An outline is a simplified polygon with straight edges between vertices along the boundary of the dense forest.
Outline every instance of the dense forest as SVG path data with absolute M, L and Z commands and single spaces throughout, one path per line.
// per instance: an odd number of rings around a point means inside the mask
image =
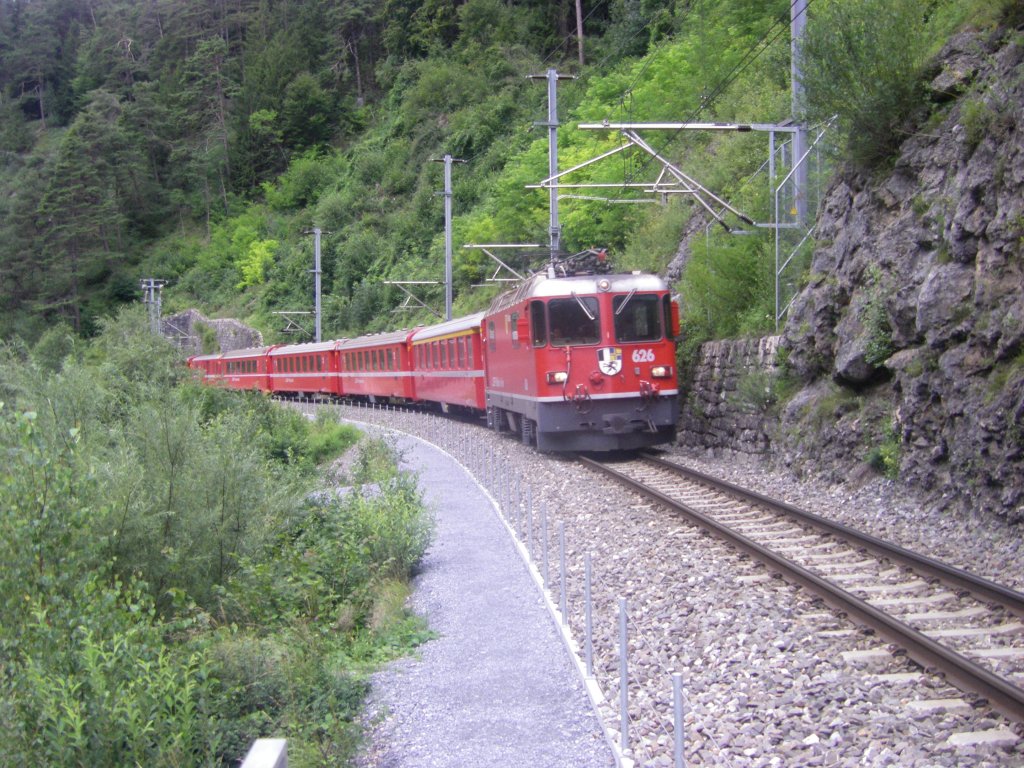
M 782 121 L 791 117 L 789 2 L 742 0 L 389 0 L 383 3 L 160 0 L 1 0 L 0 5 L 0 228 L 0 336 L 32 339 L 61 324 L 90 336 L 98 318 L 139 297 L 139 278 L 168 280 L 164 306 L 241 317 L 273 337 L 283 323 L 272 312 L 311 309 L 312 226 L 324 229 L 325 334 L 337 334 L 402 325 L 427 318 L 395 315 L 403 296 L 387 279 L 438 280 L 444 275 L 440 159 L 446 153 L 466 161 L 453 173 L 456 308 L 473 309 L 485 304 L 494 286 L 477 289 L 494 266 L 478 251 L 459 247 L 473 242 L 547 242 L 547 193 L 525 188 L 547 176 L 546 97 L 546 88 L 528 78 L 553 68 L 576 78 L 559 83 L 560 167 L 573 167 L 619 144 L 613 132 L 578 130 L 579 121 Z M 838 113 L 854 159 L 884 157 L 899 124 L 914 112 L 915 76 L 949 33 L 966 18 L 999 14 L 989 5 L 948 0 L 848 3 L 820 0 L 810 3 L 808 72 L 806 118 L 820 122 Z M 624 267 L 664 270 L 696 205 L 678 195 L 660 205 L 614 205 L 586 198 L 562 203 L 563 247 L 609 247 Z M 727 295 L 705 306 L 700 264 L 689 296 L 699 336 L 765 330 L 768 238 L 729 239 L 716 232 L 708 250 L 734 278 Z M 657 137 L 657 150 L 762 220 L 768 206 L 767 185 L 747 183 L 768 156 L 764 136 L 673 133 Z M 624 154 L 586 168 L 573 180 L 611 184 L 655 178 L 650 157 Z M 438 304 L 439 286 L 426 302 Z
M 0 142 L 3 148 L 0 335 L 32 338 L 61 321 L 87 335 L 118 304 L 136 299 L 141 276 L 169 280 L 168 308 L 199 305 L 208 311 L 234 313 L 272 331 L 272 311 L 310 308 L 310 225 L 325 228 L 326 330 L 339 332 L 404 321 L 391 315 L 400 297 L 384 278 L 438 279 L 441 242 L 440 167 L 430 161 L 448 153 L 469 162 L 455 173 L 456 242 L 546 242 L 546 194 L 523 189 L 546 175 L 546 135 L 532 124 L 546 115 L 546 90 L 526 77 L 554 67 L 581 77 L 561 85 L 564 166 L 616 141 L 607 135 L 579 135 L 571 119 L 689 119 L 714 107 L 718 118 L 753 114 L 763 119 L 782 119 L 788 104 L 788 2 L 623 0 L 582 3 L 582 42 L 573 3 L 545 1 L 258 2 L 5 0 L 0 5 Z M 582 203 L 564 209 L 566 247 L 600 245 L 621 249 L 668 214 L 676 237 L 681 213 Z M 488 272 L 480 253 L 459 251 L 456 290 L 469 305 L 486 300 L 468 290 Z M 594 172 L 609 181 L 622 178 L 622 161 Z M 758 66 L 739 69 L 754 51 Z

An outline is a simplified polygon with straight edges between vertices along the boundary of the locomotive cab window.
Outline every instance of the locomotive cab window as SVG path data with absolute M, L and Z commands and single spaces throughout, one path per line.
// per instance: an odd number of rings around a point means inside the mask
M 600 320 L 598 302 L 595 297 L 575 297 L 552 299 L 548 304 L 548 311 L 550 330 L 550 341 L 553 346 L 564 346 L 580 344 L 594 344 L 600 340 Z
M 544 308 L 544 303 L 541 301 L 532 301 L 530 304 L 530 313 L 531 341 L 532 346 L 537 347 L 544 346 L 547 341 L 547 326 Z
M 613 298 L 613 307 L 615 336 L 618 342 L 637 342 L 658 340 L 662 337 L 661 320 L 663 314 L 661 301 L 657 295 L 638 295 L 632 293 L 625 295 L 620 295 Z

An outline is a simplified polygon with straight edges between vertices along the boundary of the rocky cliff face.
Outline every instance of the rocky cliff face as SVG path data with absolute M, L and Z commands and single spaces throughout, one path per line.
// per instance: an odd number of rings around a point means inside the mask
M 935 501 L 1024 520 L 1024 137 L 1024 34 L 1005 30 L 996 34 L 965 33 L 949 41 L 930 86 L 938 115 L 905 142 L 894 166 L 871 176 L 850 172 L 835 182 L 822 206 L 809 284 L 794 304 L 783 335 L 789 366 L 805 386 L 786 406 L 775 448 L 791 466 L 847 476 L 853 464 L 868 461 L 913 486 L 930 492 Z

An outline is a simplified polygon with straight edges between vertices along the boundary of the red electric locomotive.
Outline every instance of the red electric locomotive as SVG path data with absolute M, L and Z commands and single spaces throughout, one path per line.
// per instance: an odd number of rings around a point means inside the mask
M 349 396 L 366 397 L 372 401 L 393 399 L 400 400 L 414 400 L 408 340 L 412 332 L 407 330 L 370 335 L 338 342 L 339 363 L 342 395 Z
M 269 360 L 269 391 L 279 394 L 297 394 L 301 395 L 318 394 L 341 395 L 336 348 L 342 342 L 334 341 L 327 342 L 284 345 L 271 348 L 267 356 Z
M 414 388 L 416 400 L 439 403 L 446 412 L 451 405 L 483 412 L 485 407 L 484 386 L 484 364 L 481 340 L 481 324 L 483 312 L 419 329 L 410 338 Z
M 496 430 L 518 432 L 523 441 L 548 451 L 602 451 L 643 447 L 674 441 L 678 411 L 674 337 L 678 330 L 678 310 L 664 281 L 652 274 L 608 274 L 601 259 L 589 259 L 577 267 L 553 266 L 496 299 L 485 314 L 483 331 L 486 366 L 486 405 L 488 424 Z

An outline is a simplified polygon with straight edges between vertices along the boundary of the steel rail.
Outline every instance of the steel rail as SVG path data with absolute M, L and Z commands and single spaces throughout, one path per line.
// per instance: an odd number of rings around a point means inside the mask
M 1024 616 L 1024 594 L 971 573 L 896 545 L 840 523 L 829 520 L 797 507 L 655 456 L 643 455 L 644 460 L 691 478 L 737 498 L 779 510 L 805 523 L 831 534 L 838 536 L 857 547 L 867 549 L 924 574 L 931 576 L 956 589 L 966 590 L 981 600 L 995 602 L 1017 615 Z
M 882 637 L 905 650 L 910 657 L 925 668 L 940 671 L 947 680 L 962 690 L 974 693 L 988 700 L 991 705 L 1013 720 L 1024 723 L 1024 690 L 935 641 L 924 634 L 878 609 L 847 591 L 794 563 L 693 508 L 660 492 L 610 467 L 592 459 L 580 457 L 583 464 L 607 475 L 636 491 L 680 513 L 696 524 L 777 571 L 786 579 L 808 589 L 834 608 L 856 621 L 873 629 Z

